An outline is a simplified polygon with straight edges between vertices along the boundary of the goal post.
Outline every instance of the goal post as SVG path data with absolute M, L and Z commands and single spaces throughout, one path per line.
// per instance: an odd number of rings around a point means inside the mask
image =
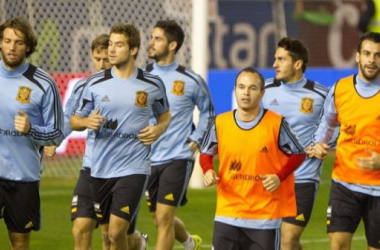
M 208 27 L 209 5 L 208 1 L 200 0 L 193 0 L 193 16 L 197 18 L 192 19 L 192 57 L 191 66 L 194 71 L 195 72 L 202 76 L 202 77 L 207 83 L 208 63 Z M 203 173 L 199 163 L 199 154 L 197 154 L 195 163 L 193 173 L 190 180 L 189 187 L 192 188 L 204 188 L 203 179 Z M 194 123 L 198 124 L 199 110 L 196 109 L 194 112 Z

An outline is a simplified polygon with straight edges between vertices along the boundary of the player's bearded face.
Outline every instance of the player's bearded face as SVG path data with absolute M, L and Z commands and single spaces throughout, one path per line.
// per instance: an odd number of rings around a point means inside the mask
M 292 82 L 299 79 L 297 79 L 296 71 L 294 67 L 295 64 L 293 60 L 288 51 L 281 47 L 279 47 L 276 51 L 275 56 L 275 60 L 273 64 L 273 68 L 275 69 L 276 77 L 277 80 L 288 82 Z
M 26 54 L 29 49 L 25 42 L 25 38 L 22 33 L 11 28 L 6 28 L 3 33 L 3 38 L 1 42 L 1 52 L 3 61 L 5 66 L 12 69 L 19 67 L 24 61 L 26 57 Z
M 166 58 L 169 52 L 169 49 L 166 45 L 165 47 L 157 49 L 149 47 L 149 58 L 153 59 L 157 61 L 162 60 L 160 59 Z
M 151 34 L 151 38 L 149 44 L 149 50 L 148 52 L 149 58 L 153 59 L 157 61 L 163 60 L 168 56 L 169 52 L 169 43 L 167 38 L 163 29 L 159 28 L 155 27 L 157 28 L 154 28 Z
M 361 69 L 362 74 L 366 80 L 371 81 L 375 79 L 379 76 L 380 72 L 380 68 L 378 65 L 374 64 L 365 64 L 359 63 L 360 71 Z
M 356 58 L 359 68 L 359 75 L 363 77 L 365 79 L 363 80 L 371 81 L 379 77 L 380 73 L 380 44 L 367 40 L 366 40 L 362 42 L 361 50 L 360 53 L 357 53 Z

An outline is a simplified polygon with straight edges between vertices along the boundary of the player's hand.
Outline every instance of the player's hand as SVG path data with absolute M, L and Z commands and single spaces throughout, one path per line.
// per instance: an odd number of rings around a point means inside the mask
M 89 128 L 87 129 L 97 130 L 102 126 L 106 118 L 104 116 L 100 115 L 100 108 L 97 108 L 96 110 L 92 112 L 89 116 L 85 118 L 85 127 Z
M 275 174 L 267 174 L 265 175 L 261 175 L 260 177 L 262 181 L 263 185 L 265 189 L 271 192 L 275 191 L 280 185 L 281 182 L 280 181 L 279 177 Z
M 192 152 L 194 153 L 198 152 L 199 148 L 197 143 L 193 141 L 190 141 L 189 146 Z
M 379 170 L 380 168 L 380 154 L 379 154 L 376 152 L 368 149 L 364 150 L 370 155 L 367 157 L 358 157 L 356 158 L 356 162 L 357 166 L 363 169 L 368 170 Z
M 307 146 L 305 149 L 305 153 L 308 155 L 306 156 L 310 158 L 314 157 L 313 152 L 313 146 Z
M 56 152 L 56 148 L 58 147 L 54 146 L 45 146 L 44 149 L 44 154 L 50 157 L 53 157 L 54 156 Z
M 329 148 L 328 144 L 324 143 L 317 143 L 312 147 L 313 151 L 312 153 L 314 157 L 321 159 L 325 159 L 328 154 Z
M 148 126 L 141 130 L 137 136 L 140 141 L 145 145 L 150 145 L 156 141 L 161 135 L 164 131 L 161 130 L 161 127 L 160 127 L 156 125 L 154 126 Z
M 219 181 L 219 178 L 213 169 L 208 170 L 205 174 L 204 173 L 203 181 L 206 187 L 210 186 L 214 184 L 216 184 L 217 181 Z
M 16 116 L 15 117 L 14 122 L 14 126 L 15 130 L 25 135 L 29 133 L 30 129 L 31 126 L 29 121 L 28 114 L 21 110 L 19 110 L 18 113 L 20 115 Z

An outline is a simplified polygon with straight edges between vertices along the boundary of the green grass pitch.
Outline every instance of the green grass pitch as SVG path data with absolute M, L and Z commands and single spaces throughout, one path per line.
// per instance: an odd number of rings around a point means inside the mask
M 73 249 L 73 239 L 71 233 L 70 209 L 71 201 L 71 196 L 75 183 L 75 179 L 67 179 L 51 178 L 44 177 L 41 182 L 42 222 L 42 229 L 38 232 L 32 232 L 31 245 L 31 249 L 46 250 L 64 250 Z M 200 190 L 189 189 L 188 194 L 188 204 L 184 207 L 179 209 L 177 214 L 185 223 L 189 232 L 193 234 L 197 234 L 202 237 L 204 244 L 203 249 L 211 249 L 212 234 L 213 228 L 213 220 L 215 209 L 215 201 L 216 195 L 214 187 Z M 302 237 L 302 242 L 305 250 L 319 250 L 329 249 L 329 242 L 326 232 L 326 210 L 330 186 L 332 157 L 324 162 L 323 176 L 319 191 L 311 220 Z M 156 238 L 156 231 L 144 200 L 143 199 L 140 209 L 137 229 L 149 235 L 149 249 L 153 249 Z M 352 249 L 366 249 L 366 242 L 362 225 L 360 225 L 353 239 Z M 3 220 L 0 220 L 0 249 L 8 249 L 7 231 Z M 93 241 L 94 250 L 101 249 L 100 229 L 97 229 L 94 234 Z M 175 249 L 183 249 L 180 244 L 176 243 Z

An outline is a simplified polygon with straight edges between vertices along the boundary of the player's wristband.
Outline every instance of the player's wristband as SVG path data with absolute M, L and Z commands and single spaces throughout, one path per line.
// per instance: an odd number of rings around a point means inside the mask
M 205 154 L 201 154 L 200 157 L 200 164 L 204 174 L 205 173 L 208 171 L 208 170 L 213 169 L 212 160 L 213 162 L 213 156 Z

